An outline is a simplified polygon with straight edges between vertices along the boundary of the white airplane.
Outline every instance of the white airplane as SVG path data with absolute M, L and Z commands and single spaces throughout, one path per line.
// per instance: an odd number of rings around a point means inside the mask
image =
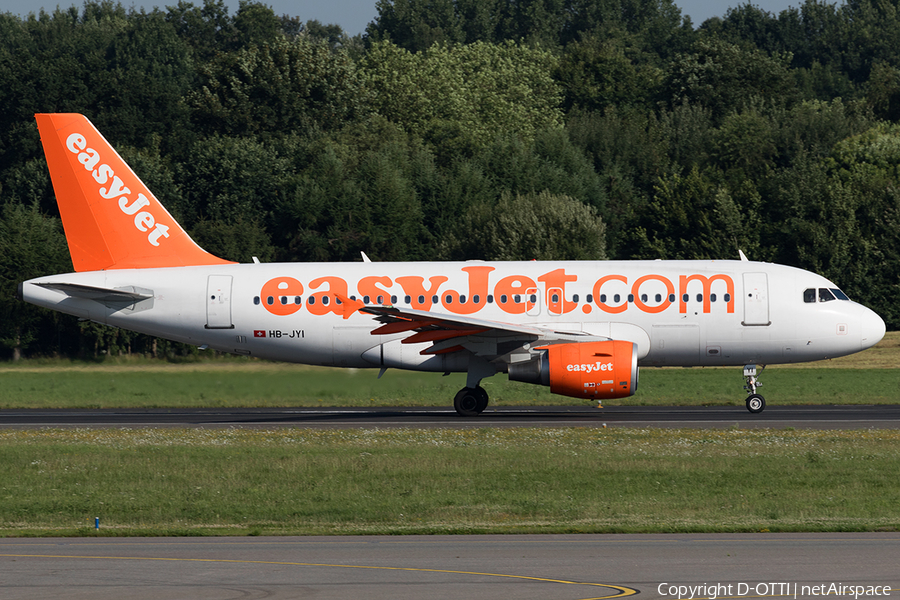
M 874 311 L 852 301 L 830 280 L 798 268 L 743 260 L 738 261 L 376 262 L 324 263 L 238 264 L 219 259 L 197 246 L 84 115 L 39 113 L 36 118 L 76 273 L 35 278 L 19 285 L 19 297 L 25 301 L 92 321 L 220 351 L 275 360 L 327 366 L 468 373 L 466 385 L 454 398 L 455 411 L 467 417 L 481 413 L 489 402 L 480 380 L 504 371 L 511 380 L 549 386 L 552 393 L 597 401 L 633 395 L 638 387 L 638 366 L 744 366 L 747 409 L 756 414 L 765 408 L 756 366 L 821 360 L 858 352 L 876 344 L 885 334 L 885 323 Z

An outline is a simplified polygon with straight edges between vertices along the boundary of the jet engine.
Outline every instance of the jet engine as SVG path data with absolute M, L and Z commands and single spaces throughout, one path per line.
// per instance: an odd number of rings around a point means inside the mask
M 508 371 L 510 380 L 549 386 L 553 393 L 577 398 L 596 399 L 606 399 L 626 397 L 634 394 L 638 384 L 638 365 L 637 346 L 632 342 L 617 340 L 556 344 L 535 348 L 542 352 L 533 360 L 509 364 Z

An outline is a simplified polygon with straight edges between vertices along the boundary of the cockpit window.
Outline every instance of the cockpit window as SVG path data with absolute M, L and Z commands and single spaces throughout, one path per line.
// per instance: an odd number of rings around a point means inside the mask
M 838 300 L 849 301 L 849 297 L 839 289 L 835 288 L 809 288 L 803 291 L 803 299 L 804 303 L 829 302 L 829 301 Z
M 831 301 L 836 299 L 833 293 L 827 288 L 819 288 L 819 302 L 826 302 Z
M 839 300 L 849 301 L 849 297 L 839 289 L 835 288 L 831 288 L 831 290 L 837 298 Z

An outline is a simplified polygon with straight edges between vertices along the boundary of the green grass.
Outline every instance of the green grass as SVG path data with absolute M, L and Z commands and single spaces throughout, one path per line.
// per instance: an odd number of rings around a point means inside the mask
M 197 365 L 140 364 L 127 366 L 97 365 L 74 368 L 48 365 L 24 370 L 0 369 L 0 409 L 21 408 L 132 408 L 199 407 L 362 406 L 451 406 L 454 394 L 465 385 L 465 375 L 407 372 L 390 370 L 379 380 L 376 370 L 341 370 L 253 362 L 239 363 L 208 363 Z M 801 369 L 772 367 L 764 371 L 761 391 L 771 405 L 788 404 L 876 404 L 897 403 L 900 375 L 894 369 L 814 368 Z M 641 369 L 639 389 L 634 397 L 607 401 L 605 405 L 742 405 L 746 396 L 740 368 L 670 369 Z M 587 405 L 591 402 L 551 394 L 548 388 L 509 381 L 503 373 L 481 382 L 490 395 L 492 406 L 529 405 Z
M 502 533 L 548 532 L 861 531 L 900 529 L 900 488 L 896 484 L 896 466 L 900 457 L 900 431 L 651 430 L 597 429 L 367 430 L 102 430 L 0 431 L 0 535 L 94 535 L 93 517 L 101 517 L 100 535 Z
M 0 408 L 136 408 L 330 406 L 451 406 L 454 394 L 465 385 L 465 374 L 447 375 L 390 370 L 379 380 L 375 369 L 329 369 L 234 358 L 175 364 L 146 359 L 112 359 L 100 364 L 50 360 L 0 364 Z M 772 366 L 763 372 L 761 392 L 770 404 L 882 404 L 899 402 L 900 332 L 891 332 L 873 349 L 849 357 L 804 365 Z M 605 403 L 609 405 L 742 405 L 746 396 L 741 367 L 725 368 L 642 368 L 637 395 Z M 527 405 L 586 405 L 592 403 L 551 394 L 548 388 L 509 381 L 504 373 L 482 380 L 494 406 Z

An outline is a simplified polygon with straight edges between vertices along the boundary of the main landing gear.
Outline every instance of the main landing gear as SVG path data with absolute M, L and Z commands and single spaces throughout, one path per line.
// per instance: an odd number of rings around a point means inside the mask
M 485 410 L 488 404 L 489 398 L 487 393 L 480 385 L 481 379 L 497 374 L 497 368 L 483 358 L 474 355 L 469 357 L 466 386 L 457 393 L 454 399 L 454 408 L 459 415 L 465 417 L 477 416 Z
M 460 390 L 456 395 L 454 399 L 454 408 L 459 415 L 466 417 L 476 416 L 484 411 L 488 404 L 489 400 L 487 392 L 479 385 L 473 388 L 466 387 Z
M 749 394 L 746 400 L 746 406 L 749 412 L 756 414 L 760 413 L 764 410 L 766 405 L 765 398 L 761 395 L 757 393 L 757 388 L 762 385 L 758 380 L 757 365 L 745 365 L 743 374 L 747 382 L 744 388 Z M 760 374 L 765 367 L 765 366 L 760 370 Z

